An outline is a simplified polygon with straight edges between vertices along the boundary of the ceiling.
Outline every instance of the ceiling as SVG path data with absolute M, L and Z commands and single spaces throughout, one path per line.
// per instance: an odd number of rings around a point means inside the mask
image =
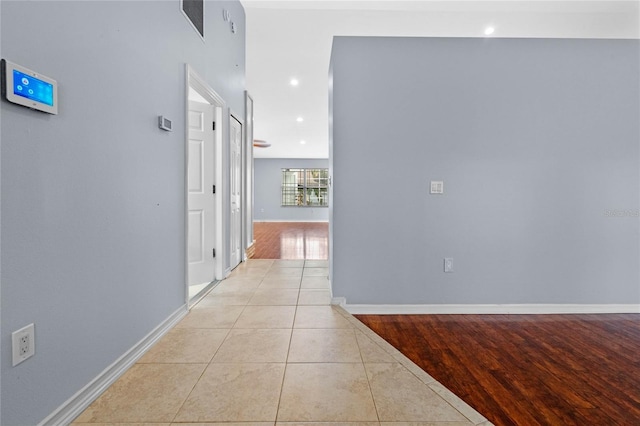
M 255 158 L 328 158 L 328 73 L 333 35 L 382 36 L 469 37 L 488 37 L 483 33 L 489 25 L 496 29 L 490 37 L 547 38 L 640 38 L 640 1 L 480 1 L 427 1 L 423 0 L 405 1 L 304 1 L 241 0 L 246 12 L 246 87 L 254 102 L 254 138 L 264 140 L 272 145 L 268 148 L 254 148 Z M 290 84 L 292 77 L 300 81 L 296 87 Z

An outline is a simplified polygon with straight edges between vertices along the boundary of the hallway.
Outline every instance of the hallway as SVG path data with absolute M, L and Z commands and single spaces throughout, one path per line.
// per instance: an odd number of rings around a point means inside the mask
M 371 425 L 390 422 L 420 422 L 432 425 L 485 425 L 490 423 L 344 310 L 330 304 L 327 262 L 322 260 L 264 260 L 254 259 L 242 264 L 193 308 L 186 317 L 76 419 L 75 425 L 114 423 L 153 423 L 159 425 L 193 423 L 248 422 L 265 425 L 292 422 L 361 422 Z

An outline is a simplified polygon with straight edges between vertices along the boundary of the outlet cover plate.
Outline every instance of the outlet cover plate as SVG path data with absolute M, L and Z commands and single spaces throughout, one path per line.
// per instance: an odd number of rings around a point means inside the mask
M 444 261 L 444 272 L 448 273 L 453 272 L 453 258 L 445 258 Z
M 433 194 L 443 194 L 444 190 L 443 185 L 444 185 L 443 181 L 431 181 L 430 184 L 430 193 Z
M 35 354 L 35 325 L 32 323 L 12 333 L 12 365 L 15 366 L 29 358 Z

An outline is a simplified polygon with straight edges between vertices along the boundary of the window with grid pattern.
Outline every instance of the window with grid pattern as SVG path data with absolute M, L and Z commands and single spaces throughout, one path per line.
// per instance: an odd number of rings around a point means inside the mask
M 300 168 L 298 169 L 282 169 L 281 206 L 315 207 L 328 207 L 328 169 L 310 169 Z

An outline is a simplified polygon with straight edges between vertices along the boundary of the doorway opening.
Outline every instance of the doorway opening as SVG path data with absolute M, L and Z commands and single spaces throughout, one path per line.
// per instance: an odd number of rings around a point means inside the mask
M 223 269 L 224 247 L 222 243 L 222 206 L 223 202 L 222 169 L 223 122 L 224 100 L 187 64 L 186 69 L 186 104 L 185 167 L 186 172 L 185 181 L 186 247 L 185 264 L 186 300 L 189 306 L 197 302 L 219 280 L 223 278 Z

